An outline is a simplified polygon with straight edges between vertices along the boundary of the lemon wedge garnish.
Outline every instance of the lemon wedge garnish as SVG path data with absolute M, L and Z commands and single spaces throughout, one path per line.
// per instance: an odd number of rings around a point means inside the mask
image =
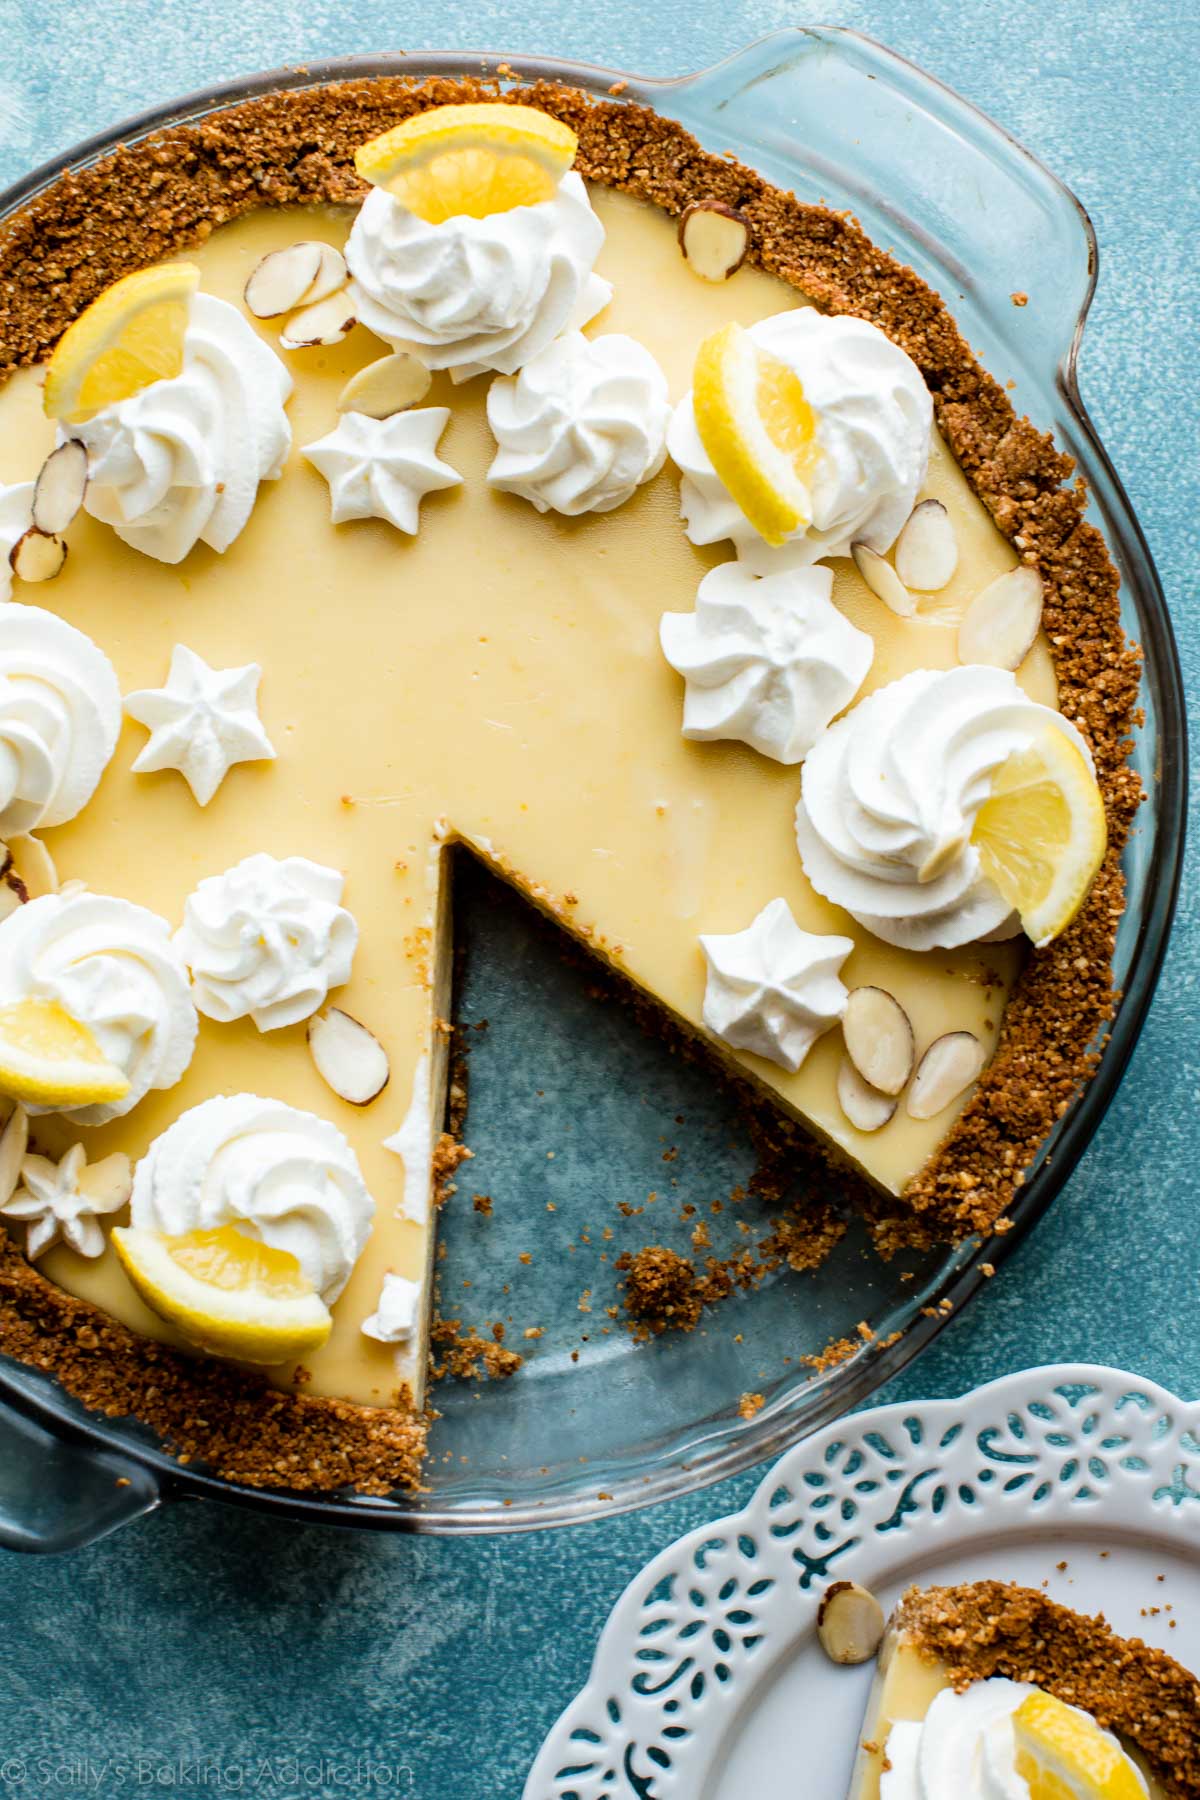
M 816 419 L 797 374 L 777 357 L 759 347 L 741 326 L 731 322 L 703 341 L 697 354 L 693 383 L 693 403 L 698 434 L 719 479 L 755 529 L 769 544 L 777 546 L 811 521 L 810 480 L 820 452 L 816 437 Z
M 116 1228 L 112 1242 L 128 1277 L 147 1305 L 197 1346 L 213 1354 L 255 1364 L 275 1365 L 318 1349 L 329 1338 L 333 1319 L 321 1298 L 307 1283 L 294 1256 L 251 1239 L 231 1225 L 172 1237 L 137 1228 Z
M 191 298 L 199 282 L 199 269 L 183 261 L 140 270 L 114 283 L 67 328 L 47 366 L 43 403 L 46 416 L 69 424 L 81 422 L 102 408 L 130 398 L 154 381 L 178 375 L 182 371 L 184 340 Z
M 482 217 L 548 200 L 574 159 L 578 137 L 569 127 L 534 108 L 517 104 L 483 104 L 446 105 L 417 115 L 361 146 L 355 153 L 356 170 L 364 180 L 391 193 L 406 209 L 434 225 L 456 216 Z
M 0 1091 L 20 1101 L 59 1109 L 118 1101 L 129 1092 L 130 1082 L 123 1070 L 108 1060 L 93 1033 L 69 1015 L 58 1002 L 29 998 L 0 1007 Z
M 1064 732 L 1049 724 L 1029 747 L 1012 755 L 995 773 L 989 798 L 980 806 L 972 833 L 984 872 L 1020 916 L 1022 927 L 1036 946 L 1046 945 L 1071 923 L 1084 901 L 1106 852 L 1107 836 L 1104 809 L 1097 783 L 1082 754 Z
M 1145 1800 L 1145 1791 L 1129 1758 L 1094 1721 L 1049 1694 L 1037 1692 L 1026 1697 L 1013 1715 L 1017 1770 L 1028 1785 L 1031 1800 Z

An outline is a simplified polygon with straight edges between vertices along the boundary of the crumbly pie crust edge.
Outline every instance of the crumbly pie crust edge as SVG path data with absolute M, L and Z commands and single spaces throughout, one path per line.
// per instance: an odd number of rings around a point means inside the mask
M 1022 559 L 1038 567 L 1045 585 L 1044 627 L 1052 645 L 1062 708 L 1092 744 L 1108 819 L 1110 849 L 1088 901 L 1075 923 L 1049 949 L 1031 955 L 1008 1004 L 995 1057 L 943 1146 L 897 1202 L 872 1195 L 864 1202 L 881 1253 L 987 1233 L 1000 1225 L 1044 1136 L 1070 1106 L 1099 1059 L 1091 1046 L 1115 1009 L 1111 964 L 1125 887 L 1118 859 L 1143 793 L 1128 758 L 1142 659 L 1121 630 L 1117 574 L 1101 535 L 1085 518 L 1083 483 L 1068 486 L 1074 462 L 1014 410 L 1005 391 L 977 362 L 943 303 L 914 273 L 874 246 L 851 216 L 800 202 L 733 159 L 709 154 L 685 128 L 636 103 L 599 99 L 571 86 L 541 81 L 503 92 L 494 80 L 374 78 L 266 95 L 118 149 L 86 169 L 70 171 L 0 226 L 0 377 L 45 357 L 71 320 L 117 277 L 202 242 L 214 228 L 260 206 L 360 202 L 364 189 L 353 169 L 354 147 L 413 112 L 448 103 L 518 98 L 568 122 L 578 132 L 581 174 L 677 214 L 698 198 L 722 201 L 740 211 L 752 225 L 750 259 L 833 313 L 854 313 L 878 325 L 913 357 L 931 390 L 938 424 L 975 491 Z M 247 1486 L 377 1494 L 418 1487 L 428 1418 L 402 1406 L 374 1409 L 274 1390 L 253 1375 L 210 1361 L 200 1363 L 144 1338 L 50 1283 L 0 1233 L 0 1352 L 54 1374 L 82 1403 L 111 1417 L 134 1415 L 158 1433 L 177 1457 Z

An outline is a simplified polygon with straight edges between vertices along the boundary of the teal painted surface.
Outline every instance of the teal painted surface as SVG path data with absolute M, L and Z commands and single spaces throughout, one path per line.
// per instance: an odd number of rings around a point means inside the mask
M 195 1788 L 354 1797 L 399 1794 L 422 1800 L 511 1800 L 546 1728 L 583 1678 L 600 1625 L 625 1582 L 672 1536 L 743 1501 L 754 1477 L 608 1525 L 521 1540 L 433 1543 L 286 1528 L 199 1507 L 174 1509 L 66 1560 L 0 1559 L 0 1796 Z M 947 80 L 1002 122 L 1073 186 L 1093 214 L 1103 252 L 1100 286 L 1082 360 L 1082 389 L 1147 532 L 1172 604 L 1193 695 L 1200 630 L 1197 623 L 1196 374 L 1200 208 L 1189 130 L 1200 32 L 1192 9 L 1170 0 L 871 0 L 846 0 L 836 20 L 868 31 Z M 675 74 L 715 60 L 760 32 L 829 16 L 819 0 L 751 0 L 736 11 L 702 0 L 594 4 L 411 4 L 165 0 L 153 9 L 137 0 L 0 2 L 0 180 L 6 181 L 98 127 L 203 83 L 286 60 L 356 51 L 480 46 L 581 57 L 652 74 Z M 959 1392 L 1014 1367 L 1076 1356 L 1123 1363 L 1192 1396 L 1200 1390 L 1196 1319 L 1200 1064 L 1196 987 L 1200 947 L 1193 852 L 1166 974 L 1130 1073 L 1090 1152 L 1048 1219 L 974 1308 L 898 1384 L 892 1395 Z M 472 1010 L 504 1007 L 506 971 L 526 950 L 519 918 L 481 918 Z M 495 1187 L 521 1179 L 494 1147 Z M 513 1040 L 509 1079 L 520 1079 L 520 1046 Z

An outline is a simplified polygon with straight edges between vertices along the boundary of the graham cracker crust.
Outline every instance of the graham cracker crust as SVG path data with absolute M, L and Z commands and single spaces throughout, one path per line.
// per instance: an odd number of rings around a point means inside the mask
M 1163 1651 L 1115 1634 L 1103 1617 L 1086 1617 L 1056 1603 L 1038 1590 L 987 1581 L 953 1587 L 911 1588 L 902 1598 L 892 1622 L 923 1654 L 944 1664 L 957 1687 L 996 1675 L 1033 1684 L 1086 1711 L 1142 1754 L 1155 1778 L 1173 1800 L 1194 1800 L 1200 1792 L 1200 1680 Z
M 1126 757 L 1136 706 L 1140 657 L 1120 631 L 1117 574 L 1099 532 L 1084 519 L 1082 484 L 1066 488 L 1074 463 L 1013 409 L 1003 387 L 980 367 L 942 302 L 918 277 L 872 244 L 852 217 L 797 201 L 733 159 L 711 155 L 682 127 L 637 104 L 598 99 L 574 87 L 540 81 L 519 88 L 517 98 L 569 123 L 579 135 L 577 166 L 584 176 L 678 214 L 693 199 L 719 199 L 741 210 L 753 227 L 749 258 L 832 313 L 853 313 L 878 325 L 913 357 L 932 392 L 937 422 L 977 494 L 1024 561 L 1038 567 L 1045 585 L 1044 627 L 1052 645 L 1062 708 L 1092 745 L 1108 820 L 1109 852 L 1087 904 L 1071 928 L 1046 951 L 1032 953 L 1007 1007 L 997 1052 L 964 1113 L 900 1203 L 869 1196 L 866 1208 L 880 1252 L 953 1241 L 1000 1224 L 1040 1144 L 1098 1060 L 1090 1047 L 1114 1010 L 1111 961 L 1124 893 L 1118 857 L 1143 793 Z M 512 98 L 493 81 L 385 77 L 267 95 L 115 151 L 89 168 L 68 172 L 0 228 L 0 377 L 46 356 L 68 324 L 117 277 L 200 243 L 217 226 L 258 207 L 360 201 L 366 191 L 353 170 L 353 148 L 411 113 L 442 104 Z M 189 1359 L 144 1339 L 47 1282 L 6 1237 L 0 1243 L 0 1351 L 53 1373 L 76 1398 L 110 1416 L 133 1414 L 154 1428 L 179 1456 L 245 1485 L 379 1493 L 417 1486 L 427 1421 L 421 1415 L 276 1392 L 248 1374 Z

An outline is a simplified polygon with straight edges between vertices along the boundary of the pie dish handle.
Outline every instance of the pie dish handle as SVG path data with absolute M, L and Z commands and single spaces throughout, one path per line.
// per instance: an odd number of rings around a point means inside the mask
M 94 1543 L 124 1524 L 156 1509 L 161 1492 L 151 1472 L 139 1464 L 84 1443 L 64 1420 L 61 1429 L 52 1429 L 40 1419 L 0 1397 L 0 1547 L 18 1551 L 47 1553 L 74 1550 Z
M 713 68 L 675 81 L 630 83 L 630 97 L 648 99 L 692 129 L 708 147 L 719 151 L 732 139 L 762 173 L 802 198 L 853 213 L 870 235 L 936 287 L 985 365 L 1017 378 L 1019 409 L 1045 410 L 1038 388 L 1065 393 L 1076 406 L 1075 360 L 1096 277 L 1096 237 L 1085 209 L 1065 185 L 998 125 L 931 75 L 859 32 L 844 27 L 808 26 L 771 33 Z M 1035 422 L 1063 431 L 1066 422 L 1047 413 Z

